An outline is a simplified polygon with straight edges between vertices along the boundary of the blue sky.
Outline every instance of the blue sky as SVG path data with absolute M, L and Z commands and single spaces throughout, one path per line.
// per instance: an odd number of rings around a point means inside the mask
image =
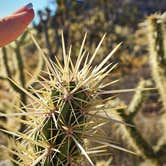
M 50 6 L 50 2 L 54 0 L 2 0 L 0 1 L 4 1 L 0 3 L 0 18 L 4 17 L 4 16 L 8 15 L 20 7 L 31 2 L 32 4 L 33 2 L 34 9 L 36 13 L 38 11 L 36 10 L 43 9 L 47 6 L 51 7 Z M 35 17 L 35 20 L 37 20 L 37 14 Z

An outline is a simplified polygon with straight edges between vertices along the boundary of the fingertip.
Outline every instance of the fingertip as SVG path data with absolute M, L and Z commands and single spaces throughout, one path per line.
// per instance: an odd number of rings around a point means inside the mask
M 26 11 L 16 14 L 6 17 L 0 20 L 0 47 L 4 46 L 3 45 L 7 44 L 12 41 L 16 39 L 25 29 L 28 25 L 33 19 L 35 15 L 33 9 L 28 9 L 30 10 Z
M 28 10 L 33 9 L 33 4 L 31 3 L 27 3 L 29 4 L 25 5 L 25 8 Z
M 27 10 L 33 9 L 33 4 L 31 3 L 29 3 L 20 8 L 16 10 L 13 14 L 18 14 L 22 12 L 29 11 Z
M 34 12 L 34 11 L 35 10 L 31 9 L 30 10 L 23 12 L 19 14 L 13 15 L 18 21 L 25 24 L 29 24 L 33 19 L 35 15 Z
M 29 9 L 27 12 L 27 18 L 29 18 L 29 21 L 32 21 L 35 15 L 34 10 L 33 9 Z

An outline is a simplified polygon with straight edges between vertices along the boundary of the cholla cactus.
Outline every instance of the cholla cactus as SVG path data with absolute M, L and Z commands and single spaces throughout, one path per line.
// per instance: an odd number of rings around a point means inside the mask
M 166 40 L 165 35 L 166 25 L 165 27 L 166 22 L 166 18 L 165 14 L 161 15 L 155 14 L 148 17 L 147 25 L 148 31 L 149 44 L 150 62 L 152 71 L 152 75 L 160 94 L 163 104 L 165 111 L 166 109 L 166 83 L 165 85 L 166 79 L 166 67 L 165 69 L 166 61 Z
M 165 36 L 166 30 L 166 12 L 161 15 L 157 14 L 151 15 L 148 19 L 149 39 L 150 44 L 149 47 L 150 56 L 152 73 L 153 77 L 154 80 L 158 89 L 162 102 L 164 110 L 160 123 L 163 124 L 164 131 L 165 129 L 166 105 L 166 34 Z M 165 157 L 166 142 L 165 135 L 164 133 L 163 135 L 160 139 L 156 147 L 157 153 L 157 158 L 164 161 Z
M 77 165 L 81 163 L 82 157 L 86 158 L 90 165 L 94 165 L 90 157 L 91 155 L 93 156 L 97 153 L 105 153 L 107 145 L 108 146 L 122 150 L 127 151 L 127 150 L 112 144 L 109 139 L 96 133 L 97 128 L 103 124 L 102 120 L 112 121 L 112 119 L 101 114 L 101 110 L 105 109 L 99 96 L 102 92 L 103 88 L 111 84 L 113 82 L 103 83 L 103 79 L 108 76 L 110 72 L 116 65 L 106 64 L 113 54 L 118 48 L 120 44 L 110 53 L 104 59 L 101 63 L 93 68 L 92 64 L 103 41 L 105 36 L 104 35 L 92 56 L 89 56 L 84 49 L 85 39 L 86 41 L 86 34 L 81 46 L 79 54 L 75 64 L 72 62 L 71 53 L 71 46 L 67 54 L 66 51 L 63 36 L 62 34 L 63 58 L 63 64 L 57 58 L 55 63 L 52 61 L 47 59 L 38 45 L 36 41 L 35 42 L 39 50 L 45 59 L 47 67 L 46 77 L 41 76 L 39 83 L 41 87 L 39 90 L 31 89 L 31 93 L 21 87 L 19 88 L 32 99 L 31 104 L 25 107 L 28 112 L 16 113 L 15 116 L 23 115 L 27 116 L 26 120 L 21 120 L 22 123 L 27 124 L 28 128 L 24 133 L 11 133 L 21 139 L 14 143 L 15 151 L 12 151 L 16 157 L 14 161 L 18 164 L 35 166 L 36 165 L 45 165 L 43 166 L 54 165 L 62 166 L 65 165 Z M 103 145 L 98 147 L 89 149 L 86 146 L 85 139 Z

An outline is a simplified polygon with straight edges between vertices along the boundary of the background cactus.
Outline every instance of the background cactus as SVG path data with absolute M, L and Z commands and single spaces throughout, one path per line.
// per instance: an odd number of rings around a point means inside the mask
M 165 162 L 164 158 L 166 150 L 165 149 L 165 133 L 157 142 L 157 148 L 153 147 L 154 146 L 149 143 L 149 141 L 145 139 L 141 132 L 137 127 L 135 120 L 136 116 L 143 106 L 145 102 L 149 98 L 151 94 L 146 94 L 148 93 L 143 92 L 143 89 L 148 86 L 149 82 L 153 86 L 152 81 L 147 80 L 149 81 L 142 80 L 139 84 L 136 92 L 133 96 L 127 109 L 117 109 L 118 115 L 115 115 L 116 118 L 134 126 L 136 127 L 134 127 L 120 126 L 121 130 L 119 131 L 123 132 L 122 136 L 123 136 L 125 140 L 129 142 L 128 144 L 135 149 L 135 150 L 140 156 L 146 160 L 152 161 L 154 165 L 159 165 L 164 162 Z M 161 97 L 164 109 L 163 117 L 165 117 L 165 109 L 166 89 L 165 85 L 166 81 L 166 77 L 165 56 L 166 58 L 165 51 L 165 24 L 166 18 L 164 14 L 162 15 L 155 14 L 153 15 L 152 15 L 147 18 L 146 27 L 146 33 L 148 30 L 148 36 L 149 42 L 148 47 L 149 45 L 149 56 L 153 78 L 157 87 L 156 92 L 158 89 L 159 93 L 160 97 Z M 165 122 L 164 121 L 163 126 L 165 126 Z M 108 104 L 109 106 L 109 101 Z
M 161 121 L 163 126 L 164 126 L 164 132 L 165 130 L 165 120 L 164 120 L 166 116 L 166 25 L 166 13 L 162 14 L 163 15 L 155 14 L 153 15 L 148 18 L 148 29 L 149 45 L 149 49 L 152 74 L 154 80 L 159 92 L 161 99 L 163 107 L 164 112 L 163 113 Z M 166 146 L 165 134 L 164 134 L 159 141 L 157 148 L 158 152 L 157 153 L 157 157 L 163 160 L 166 152 L 165 148 Z
M 149 17 L 147 23 L 148 30 L 149 44 L 150 63 L 151 65 L 152 75 L 160 94 L 165 111 L 166 109 L 166 83 L 165 85 L 166 79 L 166 55 L 165 46 L 166 48 L 165 41 L 165 35 L 166 29 L 165 25 L 166 21 L 166 18 L 163 13 L 163 16 L 155 14 Z

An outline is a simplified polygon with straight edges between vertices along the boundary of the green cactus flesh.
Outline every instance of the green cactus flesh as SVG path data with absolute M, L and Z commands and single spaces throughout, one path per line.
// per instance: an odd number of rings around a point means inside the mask
M 65 96 L 60 92 L 56 89 L 52 90 L 51 98 L 56 110 L 50 111 L 50 115 L 47 115 L 42 125 L 41 133 L 37 132 L 35 138 L 36 140 L 45 139 L 48 143 L 50 146 L 50 148 L 54 148 L 59 150 L 61 152 L 56 154 L 50 151 L 47 156 L 47 157 L 44 162 L 44 165 L 51 165 L 51 161 L 53 163 L 60 163 L 57 165 L 70 165 L 72 158 L 77 157 L 75 156 L 80 155 L 80 151 L 74 140 L 72 139 L 72 135 L 78 139 L 81 140 L 82 133 L 84 129 L 84 124 L 86 121 L 86 117 L 83 112 L 84 108 L 85 109 L 90 98 L 87 91 L 81 88 L 76 91 L 72 94 L 69 93 L 76 87 L 76 86 L 75 82 L 70 82 L 68 86 L 70 86 L 65 88 L 68 89 L 68 95 Z M 40 147 L 36 145 L 35 150 L 36 152 L 44 150 Z M 57 96 L 59 96 L 59 100 L 56 101 Z

